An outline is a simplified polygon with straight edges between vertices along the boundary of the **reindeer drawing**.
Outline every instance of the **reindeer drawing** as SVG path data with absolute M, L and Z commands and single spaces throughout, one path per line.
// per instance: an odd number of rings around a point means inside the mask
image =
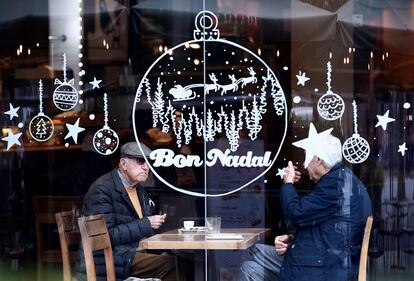
M 235 77 L 233 73 L 232 75 L 228 75 L 228 76 L 232 82 L 231 84 L 225 85 L 218 85 L 221 87 L 222 91 L 221 90 L 221 95 L 223 95 L 227 93 L 227 91 L 232 90 L 234 93 L 238 88 L 238 82 Z
M 253 83 L 253 84 L 257 82 L 257 78 L 255 76 L 256 72 L 253 69 L 253 67 L 249 67 L 248 69 L 250 76 L 250 77 L 245 78 L 241 78 L 242 84 L 242 88 L 249 83 Z
M 205 88 L 205 94 L 209 94 L 209 91 L 212 90 L 216 91 L 218 90 L 218 86 L 217 82 L 218 80 L 215 75 L 214 73 L 210 74 L 209 75 L 210 80 L 214 83 L 212 84 L 206 84 L 204 90 Z

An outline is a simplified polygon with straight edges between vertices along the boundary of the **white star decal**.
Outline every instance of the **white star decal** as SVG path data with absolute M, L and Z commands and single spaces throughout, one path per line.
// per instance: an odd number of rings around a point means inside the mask
M 9 110 L 3 113 L 9 115 L 11 121 L 14 117 L 18 117 L 17 111 L 18 111 L 20 107 L 16 107 L 15 109 L 11 103 L 9 103 Z
M 326 151 L 323 144 L 326 142 L 326 138 L 332 133 L 333 127 L 320 133 L 317 132 L 312 122 L 310 124 L 308 135 L 308 138 L 297 141 L 292 144 L 295 146 L 301 148 L 305 150 L 305 160 L 304 165 L 306 169 L 312 159 L 315 155 L 325 160 Z
M 276 176 L 280 176 L 281 178 L 282 180 L 283 178 L 283 176 L 286 175 L 285 168 L 281 169 L 278 168 L 278 174 L 277 172 Z
M 89 82 L 93 87 L 93 88 L 91 89 L 100 88 L 99 84 L 103 81 L 101 80 L 97 80 L 95 76 L 93 81 Z
M 85 128 L 81 127 L 79 127 L 80 118 L 78 118 L 74 125 L 70 124 L 66 124 L 66 126 L 68 129 L 68 133 L 65 137 L 64 139 L 66 139 L 72 137 L 75 143 L 76 144 L 77 144 L 77 140 L 78 136 L 79 133 L 85 130 Z
M 409 150 L 406 148 L 406 142 L 405 142 L 401 145 L 399 145 L 399 147 L 398 152 L 401 153 L 402 156 L 405 156 L 405 151 Z
M 21 132 L 16 134 L 13 134 L 12 130 L 10 130 L 8 131 L 8 135 L 7 137 L 3 137 L 2 140 L 7 142 L 7 150 L 8 150 L 15 144 L 19 146 L 21 146 L 21 144 L 19 140 L 18 140 L 22 134 Z
M 386 128 L 387 130 L 387 124 L 391 122 L 393 122 L 396 120 L 393 118 L 389 118 L 389 110 L 387 110 L 385 114 L 383 116 L 379 115 L 376 115 L 378 119 L 378 123 L 374 126 L 376 127 L 381 126 L 385 132 Z
M 305 86 L 305 83 L 309 80 L 311 79 L 307 77 L 306 78 L 306 74 L 304 71 L 301 75 L 300 73 L 300 71 L 298 75 L 296 75 L 296 76 L 298 80 L 297 85 L 300 85 Z

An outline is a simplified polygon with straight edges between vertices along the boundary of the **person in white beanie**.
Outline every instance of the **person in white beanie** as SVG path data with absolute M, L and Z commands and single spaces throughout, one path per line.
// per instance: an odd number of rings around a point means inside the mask
M 352 171 L 341 163 L 342 158 L 341 141 L 330 134 L 332 129 L 317 133 L 315 128 L 311 122 L 309 132 L 309 137 L 292 144 L 306 150 L 304 166 L 310 178 L 315 184 L 313 190 L 305 196 L 299 197 L 294 184 L 300 180 L 301 174 L 290 160 L 288 167 L 284 169 L 283 184 L 280 190 L 280 202 L 287 224 L 296 229 L 295 234 L 276 236 L 275 241 L 275 246 L 263 245 L 256 245 L 246 252 L 246 260 L 242 265 L 243 280 L 271 280 L 294 281 L 309 280 L 328 281 L 342 281 L 353 280 L 357 277 L 360 251 L 366 220 L 372 214 L 371 201 L 363 183 L 354 175 Z

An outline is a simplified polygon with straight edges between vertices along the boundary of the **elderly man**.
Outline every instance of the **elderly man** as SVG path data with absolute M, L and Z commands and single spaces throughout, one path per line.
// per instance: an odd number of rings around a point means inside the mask
M 139 242 L 143 238 L 152 236 L 157 229 L 164 223 L 166 215 L 153 215 L 154 203 L 147 195 L 144 188 L 140 184 L 147 180 L 149 173 L 149 167 L 142 156 L 149 157 L 151 150 L 141 142 L 142 153 L 136 142 L 131 142 L 121 146 L 121 156 L 118 167 L 111 172 L 100 177 L 92 184 L 84 198 L 84 215 L 103 214 L 108 228 L 112 246 L 117 280 L 122 280 L 130 276 L 134 276 L 142 278 L 159 278 L 165 281 L 176 280 L 175 258 L 171 256 L 165 255 L 158 255 L 140 252 L 136 252 Z M 103 253 L 96 253 L 95 258 L 96 273 L 99 279 L 106 280 L 106 274 Z M 78 271 L 85 274 L 85 268 L 82 249 L 80 251 L 80 260 Z
M 293 184 L 300 179 L 300 174 L 290 161 L 283 177 L 284 183 L 280 190 L 280 201 L 288 225 L 295 227 L 297 232 L 293 235 L 284 235 L 275 237 L 275 247 L 264 245 L 258 245 L 252 248 L 248 253 L 250 260 L 243 263 L 242 271 L 246 280 L 296 280 L 331 280 L 335 281 L 352 280 L 357 276 L 360 248 L 367 218 L 371 213 L 371 202 L 365 187 L 350 169 L 341 164 L 342 157 L 340 140 L 325 132 L 323 137 L 317 137 L 313 139 L 313 145 L 309 138 L 293 144 L 306 149 L 306 159 L 304 164 L 311 180 L 315 182 L 314 190 L 306 196 L 300 198 Z M 316 144 L 324 149 L 315 149 Z M 311 130 L 316 131 L 311 123 Z

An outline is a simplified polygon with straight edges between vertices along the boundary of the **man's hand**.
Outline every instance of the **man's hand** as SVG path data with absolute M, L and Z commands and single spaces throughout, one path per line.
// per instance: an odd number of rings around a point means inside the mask
M 166 215 L 168 214 L 163 214 L 165 215 L 158 215 L 148 216 L 148 218 L 150 222 L 152 228 L 155 229 L 159 229 L 159 228 L 165 221 Z
M 284 255 L 287 250 L 288 246 L 289 248 L 294 237 L 291 235 L 282 235 L 280 236 L 276 236 L 274 243 L 275 243 L 276 253 L 279 255 Z
M 288 167 L 284 170 L 286 174 L 283 177 L 284 184 L 285 183 L 294 183 L 299 181 L 301 177 L 301 173 L 295 169 L 297 169 L 297 168 L 295 165 L 294 167 L 292 161 L 289 161 L 288 163 Z

